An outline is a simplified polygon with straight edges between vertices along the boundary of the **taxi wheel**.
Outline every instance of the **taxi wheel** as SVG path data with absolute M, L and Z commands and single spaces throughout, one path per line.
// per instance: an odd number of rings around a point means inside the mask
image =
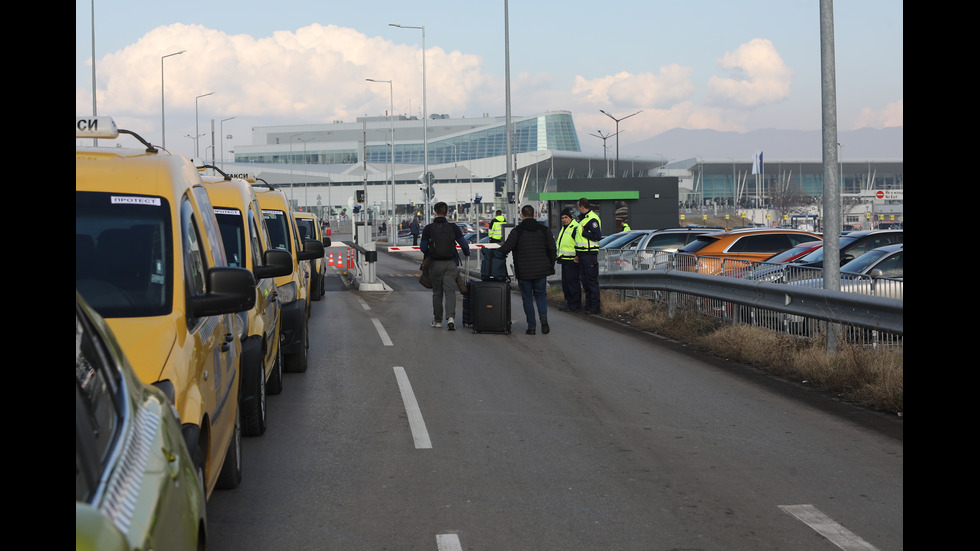
M 318 273 L 313 275 L 310 293 L 312 301 L 318 301 L 322 298 L 324 291 L 324 287 L 323 274 Z
M 261 364 L 254 369 L 255 384 L 257 389 L 255 398 L 246 402 L 245 407 L 241 411 L 244 436 L 261 436 L 266 430 L 266 423 L 267 403 L 266 399 L 267 391 L 265 376 L 265 371 Z
M 299 352 L 292 354 L 286 357 L 286 371 L 294 373 L 299 373 L 306 372 L 308 367 L 309 330 L 308 323 L 308 315 L 307 317 L 304 329 L 304 345 L 301 347 Z
M 241 454 L 242 448 L 241 440 L 242 436 L 240 421 L 236 418 L 233 434 L 217 483 L 217 489 L 233 489 L 238 487 L 242 478 L 242 458 Z
M 304 345 L 300 351 L 287 357 L 287 361 L 288 371 L 294 373 L 299 373 L 306 372 L 308 367 L 308 350 Z
M 283 358 L 281 344 L 278 348 L 274 365 L 272 370 L 272 374 L 266 384 L 266 392 L 270 395 L 277 395 L 281 393 L 283 388 Z

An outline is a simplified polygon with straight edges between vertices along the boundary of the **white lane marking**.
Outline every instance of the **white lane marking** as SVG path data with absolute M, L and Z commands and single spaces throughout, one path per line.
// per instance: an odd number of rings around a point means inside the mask
M 406 374 L 404 368 L 400 366 L 394 366 L 394 371 L 403 400 L 415 444 L 416 449 L 430 449 L 432 446 L 417 402 Z
M 361 304 L 363 310 L 370 310 L 370 307 L 361 297 L 357 297 L 357 301 Z
M 372 318 L 372 321 L 375 326 L 378 333 L 381 338 L 384 345 L 387 346 L 392 346 L 393 344 L 391 340 L 387 334 L 384 328 L 379 319 L 375 318 Z
M 455 534 L 441 534 L 436 536 L 437 547 L 438 551 L 463 551 L 457 535 Z
M 878 551 L 876 548 L 839 524 L 813 506 L 808 504 L 799 505 L 780 505 L 779 508 L 806 524 L 840 548 L 846 551 Z

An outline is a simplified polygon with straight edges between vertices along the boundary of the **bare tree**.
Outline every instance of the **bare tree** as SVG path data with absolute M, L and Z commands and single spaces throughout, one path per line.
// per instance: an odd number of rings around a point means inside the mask
M 799 185 L 792 182 L 791 173 L 782 173 L 777 177 L 776 181 L 771 184 L 769 191 L 772 207 L 777 213 L 780 220 L 787 216 L 795 214 L 805 214 L 810 210 L 811 198 L 803 194 Z

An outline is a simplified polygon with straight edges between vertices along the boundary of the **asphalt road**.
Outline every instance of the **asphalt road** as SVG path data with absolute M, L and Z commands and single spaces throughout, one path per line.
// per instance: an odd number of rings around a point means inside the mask
M 267 434 L 244 440 L 243 480 L 239 489 L 215 492 L 207 506 L 210 550 L 752 550 L 903 549 L 903 422 L 835 402 L 832 398 L 773 379 L 745 367 L 691 353 L 684 346 L 589 316 L 550 312 L 551 334 L 527 336 L 518 293 L 512 295 L 514 332 L 508 336 L 430 328 L 431 292 L 417 284 L 417 261 L 380 253 L 377 273 L 392 292 L 348 291 L 333 268 L 324 299 L 313 304 L 309 371 L 285 376 L 283 394 L 269 397 Z

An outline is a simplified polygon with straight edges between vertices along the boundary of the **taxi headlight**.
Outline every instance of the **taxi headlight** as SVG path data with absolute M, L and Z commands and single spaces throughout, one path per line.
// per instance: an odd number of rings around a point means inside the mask
M 249 329 L 249 320 L 247 311 L 242 311 L 237 313 L 238 320 L 235 326 L 238 331 L 239 336 L 241 341 L 247 337 Z
M 293 302 L 297 299 L 298 289 L 294 281 L 278 287 L 278 299 L 281 304 L 289 304 Z

